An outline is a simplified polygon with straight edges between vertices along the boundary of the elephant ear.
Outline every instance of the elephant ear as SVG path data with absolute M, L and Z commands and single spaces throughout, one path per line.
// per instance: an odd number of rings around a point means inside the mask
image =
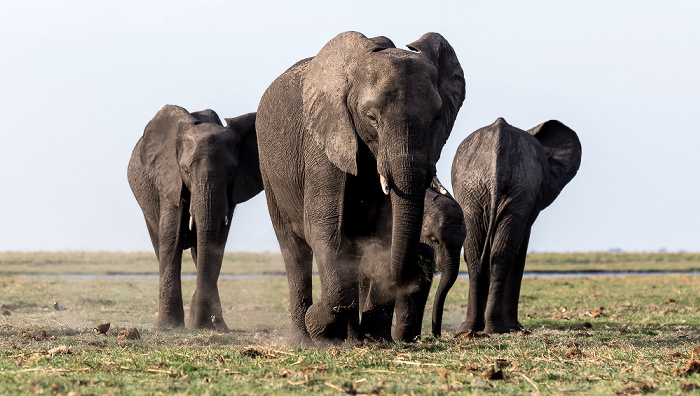
M 442 107 L 431 128 L 431 159 L 433 167 L 440 158 L 441 151 L 451 132 L 458 112 L 464 100 L 466 91 L 464 74 L 453 48 L 442 35 L 433 32 L 424 34 L 421 38 L 406 46 L 411 50 L 419 52 L 425 56 L 434 64 L 438 71 L 437 87 L 442 103 Z
M 580 166 L 582 149 L 578 136 L 574 131 L 562 123 L 556 120 L 550 120 L 535 127 L 527 131 L 531 135 L 535 137 L 543 147 L 546 154 L 549 165 L 549 187 L 544 199 L 543 209 L 550 205 L 557 197 L 566 184 L 571 181 L 576 174 Z
M 405 46 L 412 50 L 419 52 L 427 57 L 435 66 L 438 70 L 437 90 L 443 103 L 437 118 L 433 123 L 431 134 L 432 146 L 430 152 L 431 161 L 434 166 L 440 158 L 440 154 L 445 143 L 450 136 L 459 109 L 462 105 L 466 91 L 463 72 L 453 48 L 442 35 L 435 33 L 426 33 L 417 40 Z
M 201 111 L 192 113 L 192 116 L 202 123 L 209 123 L 216 124 L 220 126 L 224 126 L 223 125 L 217 113 L 210 109 L 206 109 Z
M 357 175 L 358 139 L 350 113 L 347 108 L 347 98 L 350 86 L 348 75 L 358 64 L 358 59 L 361 55 L 386 48 L 388 39 L 375 38 L 381 45 L 357 32 L 344 32 L 330 40 L 308 64 L 302 75 L 302 92 L 304 124 L 316 143 L 323 149 L 331 162 L 346 173 Z
M 233 194 L 232 199 L 234 204 L 242 203 L 253 197 L 263 190 L 263 186 L 262 177 L 260 172 L 256 130 L 255 125 L 256 113 L 249 113 L 238 117 L 225 119 L 228 127 L 236 133 L 240 134 L 241 138 L 238 148 L 239 152 L 239 159 L 233 189 Z
M 388 38 L 384 36 L 378 36 L 376 37 L 370 38 L 369 40 L 373 42 L 379 46 L 385 49 L 388 48 L 396 48 L 395 44 Z
M 431 181 L 430 188 L 436 192 L 449 198 L 454 199 L 448 191 L 437 177 L 438 176 L 434 176 Z
M 182 107 L 171 105 L 165 105 L 148 124 L 141 139 L 141 163 L 152 177 L 160 195 L 175 206 L 180 206 L 181 191 L 183 185 L 177 155 L 178 140 L 182 134 L 198 121 Z

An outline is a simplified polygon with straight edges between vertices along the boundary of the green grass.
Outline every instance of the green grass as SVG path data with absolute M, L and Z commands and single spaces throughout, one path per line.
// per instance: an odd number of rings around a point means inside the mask
M 42 279 L 2 275 L 0 279 L 0 308 L 10 310 L 11 316 L 0 316 L 0 394 L 163 394 L 337 394 L 348 393 L 413 394 L 444 394 L 455 392 L 471 394 L 576 393 L 606 394 L 640 391 L 646 386 L 661 394 L 680 393 L 682 387 L 700 386 L 700 374 L 678 376 L 674 371 L 685 366 L 692 350 L 700 344 L 700 275 L 625 276 L 605 278 L 529 278 L 524 281 L 519 317 L 532 334 L 517 333 L 470 339 L 454 339 L 455 332 L 463 319 L 469 282 L 460 278 L 448 297 L 443 339 L 426 338 L 415 344 L 366 345 L 323 349 L 303 349 L 285 345 L 289 324 L 287 284 L 284 278 L 219 280 L 224 316 L 232 332 L 221 334 L 208 331 L 161 331 L 154 328 L 158 279 Z M 508 361 L 503 380 L 487 380 L 481 375 L 500 358 Z M 143 337 L 139 340 L 118 340 L 118 330 L 136 326 Z M 184 280 L 183 289 L 186 309 L 194 289 L 194 280 Z M 106 335 L 90 334 L 91 327 L 109 321 L 112 327 Z M 46 339 L 29 339 L 28 332 L 45 330 Z M 603 315 L 594 319 L 586 314 L 602 306 Z M 55 312 L 50 304 L 55 300 L 69 309 Z M 583 353 L 579 356 L 566 356 L 573 346 Z M 424 334 L 429 333 L 429 317 L 424 318 Z M 626 324 L 631 330 L 623 335 L 619 329 Z M 592 324 L 590 330 L 582 327 L 584 322 Z
M 158 264 L 154 254 L 150 252 L 127 253 L 107 252 L 0 252 L 0 275 L 25 274 L 131 274 L 158 273 Z M 677 272 L 700 271 L 700 254 L 695 253 L 533 253 L 528 255 L 525 272 L 585 272 L 589 271 L 602 272 Z M 225 253 L 221 274 L 283 274 L 285 270 L 281 255 L 274 253 Z M 184 252 L 182 270 L 183 274 L 195 274 L 195 268 L 189 252 Z M 466 272 L 466 266 L 462 263 L 461 271 Z

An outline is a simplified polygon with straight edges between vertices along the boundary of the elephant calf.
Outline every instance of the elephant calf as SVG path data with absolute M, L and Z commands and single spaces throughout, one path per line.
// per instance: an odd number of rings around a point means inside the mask
M 488 333 L 503 333 L 522 328 L 518 320 L 518 301 L 531 228 L 540 211 L 551 204 L 563 188 L 578 173 L 581 157 L 581 145 L 575 132 L 557 120 L 548 121 L 526 132 L 510 125 L 500 118 L 491 125 L 477 130 L 461 143 L 454 158 L 451 175 L 455 196 L 462 208 L 467 226 L 468 234 L 464 242 L 464 256 L 469 272 L 470 282 L 466 320 L 460 330 L 484 331 Z
M 420 335 L 424 310 L 430 290 L 435 270 L 439 271 L 441 275 L 434 301 L 432 317 L 432 332 L 435 337 L 440 337 L 444 304 L 448 292 L 458 277 L 460 262 L 460 252 L 467 233 L 461 207 L 441 184 L 437 178 L 433 178 L 431 185 L 426 191 L 424 201 L 424 213 L 418 249 L 419 259 L 418 273 L 412 274 L 413 281 L 398 289 L 391 281 L 384 262 L 375 263 L 361 273 L 360 288 L 362 320 L 361 325 L 363 333 L 375 340 L 391 340 L 392 309 L 396 311 L 396 316 L 405 320 L 397 321 L 396 334 L 410 334 L 409 339 L 413 340 Z M 410 329 L 400 328 L 408 325 Z M 412 310 L 412 305 L 418 309 Z
M 260 175 L 255 124 L 256 114 L 252 113 L 227 120 L 227 127 L 223 126 L 217 114 L 212 110 L 190 113 L 182 107 L 167 105 L 148 123 L 142 136 L 134 148 L 128 168 L 129 184 L 143 212 L 149 233 L 159 264 L 160 277 L 157 328 L 184 327 L 184 314 L 180 279 L 182 250 L 190 248 L 197 270 L 196 289 L 190 307 L 189 327 L 227 328 L 223 321 L 217 283 L 235 204 L 246 201 L 262 191 L 262 180 Z

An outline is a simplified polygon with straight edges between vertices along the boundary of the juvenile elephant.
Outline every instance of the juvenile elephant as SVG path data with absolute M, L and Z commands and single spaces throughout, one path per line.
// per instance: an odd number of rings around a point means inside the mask
M 362 334 L 367 335 L 370 339 L 391 341 L 392 310 L 396 310 L 396 316 L 409 318 L 403 325 L 411 327 L 402 330 L 398 325 L 393 333 L 399 334 L 404 333 L 415 339 L 420 336 L 424 311 L 436 270 L 440 273 L 440 279 L 435 295 L 432 316 L 432 332 L 435 337 L 441 336 L 441 331 L 444 303 L 448 292 L 454 284 L 459 274 L 460 252 L 467 233 L 461 207 L 435 177 L 430 187 L 426 190 L 424 201 L 424 213 L 418 249 L 419 265 L 410 282 L 399 290 L 391 280 L 388 269 L 383 265 L 389 257 L 373 262 L 363 265 L 360 277 L 360 302 Z M 406 306 L 406 301 L 413 301 L 417 308 L 412 317 L 410 307 Z M 395 306 L 395 300 L 398 292 L 402 292 L 407 298 L 401 299 Z M 374 254 L 371 259 L 376 260 L 382 256 Z M 386 220 L 391 221 L 390 215 Z
M 308 345 L 359 339 L 358 262 L 369 253 L 357 241 L 368 238 L 382 251 L 390 251 L 390 277 L 399 286 L 408 282 L 417 265 L 416 251 L 420 236 L 425 191 L 435 173 L 435 166 L 464 98 L 465 88 L 463 73 L 452 47 L 440 34 L 428 33 L 409 46 L 412 51 L 397 49 L 385 36 L 369 39 L 358 32 L 344 32 L 329 41 L 316 56 L 296 63 L 272 83 L 261 99 L 256 123 L 262 176 L 270 215 L 284 259 L 289 283 L 292 324 L 292 343 Z M 313 304 L 311 282 L 312 256 L 316 257 L 321 283 L 321 300 Z M 378 220 L 383 208 L 391 208 L 393 228 L 386 233 Z M 399 339 L 409 339 L 410 334 L 399 334 Z M 397 317 L 398 325 L 407 319 Z
M 466 320 L 461 326 L 461 331 L 471 330 L 492 333 L 503 333 L 522 328 L 518 320 L 518 301 L 531 228 L 540 211 L 549 206 L 578 171 L 581 158 L 581 145 L 575 132 L 557 120 L 548 121 L 526 132 L 508 124 L 502 117 L 491 125 L 477 130 L 461 143 L 454 158 L 451 175 L 455 196 L 463 210 L 468 232 L 464 245 L 464 255 L 469 273 L 470 282 Z
M 467 234 L 466 226 L 462 210 L 458 203 L 438 181 L 426 190 L 425 207 L 421 237 L 421 242 L 429 246 L 432 250 L 436 268 L 440 274 L 440 280 L 435 294 L 432 317 L 432 335 L 438 338 L 441 334 L 442 322 L 445 301 L 447 294 L 455 282 L 459 274 L 460 258 L 460 252 Z M 418 327 L 416 336 L 420 335 L 420 327 Z M 419 324 L 423 321 L 421 316 Z
M 262 191 L 255 128 L 255 112 L 227 120 L 227 127 L 223 126 L 217 114 L 212 110 L 190 113 L 181 107 L 166 104 L 147 125 L 143 135 L 135 146 L 128 167 L 129 184 L 143 212 L 154 249 L 159 262 L 159 308 L 156 328 L 174 328 L 184 326 L 184 314 L 180 279 L 182 251 L 189 247 L 197 270 L 196 289 L 191 302 L 188 328 L 202 327 L 215 328 L 210 317 L 222 318 L 217 282 L 235 205 L 245 201 Z M 217 319 L 217 329 L 226 329 L 226 323 Z

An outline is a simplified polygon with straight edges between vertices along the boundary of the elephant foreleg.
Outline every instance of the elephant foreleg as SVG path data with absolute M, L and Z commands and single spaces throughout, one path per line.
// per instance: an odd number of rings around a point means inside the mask
M 358 272 L 359 259 L 346 248 L 334 247 L 327 245 L 328 240 L 321 238 L 313 239 L 319 241 L 313 249 L 317 261 L 322 289 L 321 301 L 312 304 L 306 313 L 305 320 L 306 326 L 312 339 L 322 345 L 339 343 L 345 340 L 352 342 L 360 340 L 359 321 L 359 309 Z
M 170 207 L 162 209 L 158 231 L 159 286 L 158 313 L 156 328 L 176 328 L 184 326 L 184 312 L 182 300 L 181 275 L 181 265 L 182 255 L 180 225 L 181 209 L 176 207 Z

